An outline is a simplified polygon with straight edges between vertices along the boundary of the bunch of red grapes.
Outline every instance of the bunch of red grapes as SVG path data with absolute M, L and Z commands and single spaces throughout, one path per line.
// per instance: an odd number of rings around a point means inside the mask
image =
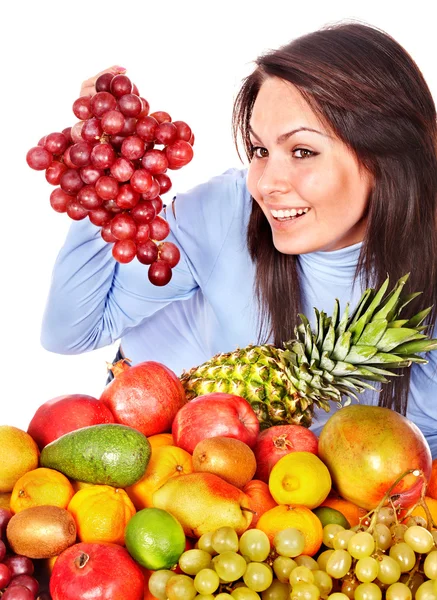
M 7 545 L 6 528 L 12 514 L 9 510 L 0 508 L 0 595 L 3 600 L 41 600 L 49 598 L 48 594 L 44 592 L 38 595 L 39 587 L 38 581 L 33 577 L 34 571 L 34 565 L 31 559 L 25 556 L 14 554 Z
M 167 221 L 159 215 L 163 207 L 161 196 L 170 190 L 172 183 L 166 171 L 179 169 L 189 163 L 193 156 L 194 137 L 189 126 L 184 121 L 172 121 L 168 112 L 160 111 L 149 114 L 149 102 L 140 96 L 137 88 L 126 75 L 105 73 L 95 81 L 96 95 L 79 97 L 73 104 L 73 112 L 79 120 L 74 126 L 45 136 L 27 154 L 26 161 L 32 169 L 44 170 L 47 181 L 56 187 L 50 195 L 50 204 L 55 211 L 67 214 L 71 219 L 80 220 L 88 217 L 93 224 L 100 227 L 103 239 L 113 244 L 112 251 L 114 258 L 121 263 L 128 263 L 136 257 L 142 264 L 149 265 L 148 276 L 152 284 L 160 286 L 166 285 L 172 277 L 172 269 L 180 260 L 180 250 L 171 242 L 164 242 L 170 231 Z

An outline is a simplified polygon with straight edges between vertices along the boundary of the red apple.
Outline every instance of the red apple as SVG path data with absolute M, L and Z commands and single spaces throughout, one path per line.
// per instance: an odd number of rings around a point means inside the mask
M 407 418 L 394 411 L 384 407 L 360 405 L 352 405 L 342 408 L 332 415 L 325 424 L 319 437 L 319 456 L 329 469 L 335 489 L 344 498 L 368 510 L 375 508 L 398 477 L 411 469 L 420 469 L 428 480 L 431 474 L 432 460 L 428 443 L 418 427 Z M 402 478 L 390 493 L 396 505 L 407 507 L 415 503 L 419 498 L 423 483 L 423 479 L 411 473 Z
M 255 413 L 249 403 L 244 398 L 235 395 L 217 392 L 199 396 L 189 402 L 179 410 L 174 419 L 172 427 L 172 433 L 175 445 L 180 447 L 192 454 L 196 445 L 203 439 L 220 436 L 235 438 L 245 443 L 253 449 L 259 430 L 259 422 Z
M 56 397 L 46 402 L 39 407 L 31 420 L 27 431 L 41 449 L 51 442 L 65 434 L 83 427 L 105 423 L 115 423 L 114 417 L 108 407 L 102 402 L 91 396 L 82 394 L 70 394 Z
M 108 407 L 114 415 L 116 422 L 135 428 L 147 436 L 170 431 L 174 417 L 180 408 L 187 402 L 184 389 L 179 379 L 174 372 L 161 363 L 150 361 L 145 361 L 132 367 L 115 371 L 115 377 L 105 388 L 100 398 Z
M 298 451 L 305 451 L 313 453 L 317 455 L 318 451 L 318 438 L 314 433 L 304 426 L 295 424 L 281 425 L 271 427 L 259 433 L 254 450 L 257 463 L 257 470 L 254 478 L 268 483 L 269 476 L 272 468 L 281 457 L 291 452 Z
M 125 548 L 116 544 L 104 543 L 77 543 L 60 554 L 56 560 L 50 579 L 50 593 L 53 600 L 85 600 L 89 599 L 112 600 L 119 598 L 126 600 L 143 600 L 144 594 L 144 576 L 139 566 L 131 557 Z

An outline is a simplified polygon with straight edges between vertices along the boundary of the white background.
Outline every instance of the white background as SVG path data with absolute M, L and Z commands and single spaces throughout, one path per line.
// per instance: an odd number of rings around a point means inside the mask
M 47 352 L 39 345 L 40 325 L 53 264 L 70 222 L 69 217 L 54 212 L 49 205 L 49 195 L 53 188 L 45 181 L 44 173 L 30 170 L 24 156 L 46 134 L 73 125 L 76 120 L 71 109 L 83 80 L 114 64 L 124 66 L 153 110 L 166 110 L 173 118 L 187 121 L 196 135 L 195 157 L 188 166 L 172 175 L 173 191 L 183 191 L 232 166 L 242 166 L 233 146 L 230 123 L 233 100 L 242 78 L 252 70 L 252 62 L 260 53 L 327 24 L 345 19 L 357 19 L 382 28 L 396 38 L 416 60 L 437 99 L 437 84 L 435 24 L 429 13 L 436 1 L 411 4 L 408 13 L 399 1 L 279 0 L 188 1 L 78 0 L 66 3 L 60 0 L 14 2 L 7 0 L 7 9 L 2 8 L 0 122 L 1 133 L 0 152 L 0 207 L 1 314 L 0 359 L 0 424 L 9 424 L 25 429 L 38 406 L 49 399 L 62 394 L 81 393 L 100 396 L 106 377 L 106 361 L 113 360 L 115 346 L 79 356 L 62 356 Z

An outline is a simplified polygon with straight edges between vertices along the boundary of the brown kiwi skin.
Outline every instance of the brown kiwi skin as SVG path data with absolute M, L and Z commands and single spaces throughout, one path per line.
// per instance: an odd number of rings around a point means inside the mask
M 42 505 L 28 508 L 13 515 L 7 526 L 6 534 L 9 545 L 14 553 L 23 555 L 33 559 L 49 558 L 57 555 L 76 542 L 77 529 L 73 516 L 66 509 L 49 505 Z

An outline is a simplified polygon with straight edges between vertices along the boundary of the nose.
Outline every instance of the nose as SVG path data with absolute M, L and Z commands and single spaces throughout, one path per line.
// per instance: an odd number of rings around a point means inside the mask
M 284 194 L 289 192 L 292 188 L 290 177 L 289 167 L 287 167 L 282 160 L 274 159 L 270 156 L 265 165 L 257 184 L 257 188 L 259 192 L 263 197 L 278 194 Z

